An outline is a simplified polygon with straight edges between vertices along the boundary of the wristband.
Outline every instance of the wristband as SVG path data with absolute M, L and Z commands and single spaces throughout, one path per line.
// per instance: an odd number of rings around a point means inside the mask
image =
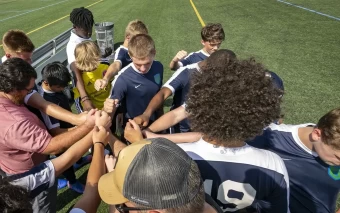
M 85 96 L 81 97 L 81 99 L 89 98 L 87 97 L 89 96 Z
M 106 145 L 102 142 L 96 142 L 93 144 L 99 144 L 103 145 L 104 148 L 105 146 Z
M 86 99 L 82 99 L 81 102 L 82 103 L 91 99 L 88 98 Z

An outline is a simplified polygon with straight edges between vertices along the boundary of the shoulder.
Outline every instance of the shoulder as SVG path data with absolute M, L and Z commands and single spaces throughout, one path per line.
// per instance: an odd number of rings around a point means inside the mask
M 163 68 L 163 64 L 159 61 L 153 61 L 152 67 L 156 67 L 159 68 L 159 67 Z

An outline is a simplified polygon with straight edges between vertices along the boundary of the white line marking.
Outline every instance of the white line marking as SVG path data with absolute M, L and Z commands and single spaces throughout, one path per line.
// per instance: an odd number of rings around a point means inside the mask
M 281 2 L 285 4 L 299 8 L 310 12 L 316 13 L 316 14 L 324 16 L 335 20 L 340 21 L 340 18 L 336 17 L 323 13 L 310 9 L 294 4 L 281 0 L 278 0 L 276 1 Z
M 17 17 L 33 12 L 43 9 L 59 4 L 60 4 L 64 2 L 65 2 L 70 0 L 64 0 L 53 4 L 42 7 L 27 11 L 27 12 L 13 16 L 3 19 L 0 20 L 0 22 L 3 22 L 10 19 Z

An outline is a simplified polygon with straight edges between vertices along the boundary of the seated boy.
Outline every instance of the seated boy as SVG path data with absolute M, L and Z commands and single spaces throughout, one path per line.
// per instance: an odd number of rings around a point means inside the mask
M 134 35 L 141 34 L 148 34 L 148 30 L 146 26 L 142 21 L 138 20 L 132 20 L 127 26 L 125 32 L 125 39 L 123 45 L 120 46 L 115 52 L 114 57 L 114 61 L 109 67 L 106 72 L 104 77 L 101 79 L 97 79 L 95 83 L 95 87 L 97 91 L 98 91 L 106 87 L 109 81 L 111 81 L 116 74 L 123 68 L 130 64 L 131 62 L 131 58 L 128 53 L 128 44 L 130 40 Z
M 71 112 L 71 108 L 69 104 L 67 96 L 62 92 L 71 80 L 71 76 L 66 67 L 62 64 L 58 62 L 54 62 L 45 66 L 41 73 L 42 77 L 42 81 L 39 85 L 38 90 L 42 97 L 46 100 L 56 104 L 65 109 Z M 68 131 L 74 127 L 73 125 L 63 121 L 57 119 L 42 113 L 42 115 L 45 124 L 49 131 L 52 136 L 55 136 L 64 132 Z M 73 167 L 72 166 L 63 173 L 68 182 L 63 179 L 58 179 L 58 190 L 68 185 L 69 188 L 79 193 L 83 193 L 85 187 L 78 181 L 76 179 Z M 76 169 L 87 163 L 91 162 L 91 156 L 87 156 L 82 158 L 74 165 Z
M 109 66 L 105 63 L 100 61 L 100 50 L 95 42 L 89 41 L 84 41 L 76 46 L 75 53 L 75 65 L 78 71 L 82 71 L 81 78 L 84 83 L 84 87 L 87 94 L 86 96 L 82 96 L 78 88 L 73 89 L 74 93 L 75 103 L 78 111 L 80 112 L 84 109 L 86 100 L 90 100 L 94 107 L 98 109 L 103 109 L 105 99 L 109 96 L 111 89 L 111 83 L 101 90 L 97 91 L 94 86 L 96 80 L 102 78 L 105 74 Z
M 201 44 L 203 45 L 203 49 L 199 51 L 191 53 L 188 55 L 186 51 L 182 50 L 177 53 L 170 63 L 170 69 L 172 70 L 176 70 L 181 67 L 186 66 L 190 64 L 197 63 L 207 58 L 211 54 L 220 48 L 221 43 L 223 42 L 225 38 L 225 34 L 221 24 L 217 23 L 215 24 L 209 24 L 202 28 L 201 33 L 201 39 L 202 37 Z
M 73 84 L 78 89 L 81 98 L 86 97 L 87 95 L 82 77 L 82 72 L 76 67 L 75 62 L 75 51 L 76 45 L 84 41 L 91 41 L 92 29 L 94 24 L 94 20 L 92 12 L 86 8 L 82 7 L 73 9 L 70 15 L 70 20 L 72 23 L 74 28 L 71 32 L 71 36 L 66 48 L 67 55 L 68 59 L 68 63 L 70 67 L 70 69 L 73 73 L 75 78 Z M 93 108 L 95 108 L 93 104 L 90 99 L 86 99 L 83 103 L 84 107 L 84 111 L 87 111 Z
M 112 99 L 118 99 L 121 105 L 124 115 L 123 124 L 125 124 L 128 119 L 132 119 L 137 116 L 143 113 L 154 96 L 161 88 L 163 77 L 163 66 L 159 61 L 153 61 L 156 53 L 154 41 L 149 35 L 143 34 L 139 34 L 131 38 L 128 48 L 132 61 L 128 66 L 121 70 L 112 83 L 112 91 L 110 97 Z M 115 113 L 115 111 L 108 110 L 112 107 L 106 105 L 103 109 L 109 113 Z M 151 122 L 155 120 L 157 116 L 154 112 L 150 117 Z M 113 102 L 105 102 L 105 104 L 109 103 L 113 104 Z

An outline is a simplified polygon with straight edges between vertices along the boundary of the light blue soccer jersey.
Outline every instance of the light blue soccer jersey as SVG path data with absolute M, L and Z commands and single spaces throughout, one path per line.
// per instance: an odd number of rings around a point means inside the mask
M 335 167 L 329 166 L 322 161 L 316 153 L 306 147 L 301 141 L 298 135 L 298 131 L 299 127 L 314 126 L 314 124 L 288 125 L 282 124 L 280 125 L 272 124 L 267 128 L 265 129 L 263 134 L 248 142 L 248 144 L 252 146 L 269 150 L 276 153 L 284 160 L 290 179 L 290 209 L 292 213 L 335 213 L 336 200 L 339 193 L 340 185 L 340 167 Z

